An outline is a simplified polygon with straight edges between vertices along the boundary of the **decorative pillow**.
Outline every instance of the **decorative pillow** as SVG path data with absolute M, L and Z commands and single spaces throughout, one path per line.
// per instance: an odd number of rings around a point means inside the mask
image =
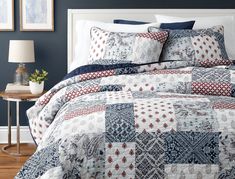
M 234 25 L 235 25 L 234 17 L 233 15 L 225 16 L 224 15 L 218 16 L 211 16 L 207 17 L 203 16 L 183 17 L 179 17 L 160 15 L 155 15 L 156 21 L 159 23 L 170 23 L 175 22 L 186 21 L 195 20 L 195 25 L 194 23 L 193 29 L 203 29 L 208 28 L 219 25 L 223 25 L 224 26 L 224 30 L 225 44 L 226 50 L 230 59 L 235 59 L 235 52 L 234 48 L 235 44 Z
M 160 60 L 161 61 L 168 61 L 177 60 L 190 61 L 192 65 L 199 66 L 208 67 L 220 65 L 227 65 L 231 64 L 231 60 L 229 60 L 225 47 L 224 42 L 224 38 L 223 34 L 224 30 L 223 26 L 216 26 L 211 28 L 198 30 L 169 30 L 169 36 L 164 46 Z M 160 30 L 155 27 L 150 27 L 149 30 L 151 32 L 157 32 Z
M 180 29 L 192 29 L 194 25 L 195 21 L 189 21 L 185 22 L 181 22 L 165 23 L 161 23 L 160 28 L 163 29 L 169 29 L 173 30 Z
M 166 23 L 161 23 L 160 26 L 161 29 L 173 29 L 171 30 L 178 29 L 192 29 L 194 25 L 195 21 L 188 21 L 184 22 L 180 22 Z M 134 25 L 147 24 L 150 22 L 135 21 L 131 20 L 119 19 L 115 19 L 112 21 L 116 24 L 125 24 Z
M 136 21 L 132 20 L 118 19 L 114 19 L 113 22 L 115 24 L 124 24 L 135 25 L 139 25 L 148 24 L 149 22 Z
M 161 53 L 162 48 L 168 36 L 168 32 L 164 31 L 147 33 L 136 33 L 114 32 L 106 31 L 96 27 L 91 28 L 91 42 L 89 62 L 91 64 L 105 64 L 128 63 L 133 63 L 140 64 L 154 62 L 159 62 L 159 57 Z

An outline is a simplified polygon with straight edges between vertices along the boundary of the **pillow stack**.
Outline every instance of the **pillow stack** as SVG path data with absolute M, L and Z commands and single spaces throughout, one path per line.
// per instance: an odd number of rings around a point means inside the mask
M 148 27 L 151 26 L 155 26 L 159 27 L 158 23 L 154 23 L 139 25 L 115 24 L 96 21 L 84 20 L 80 20 L 76 22 L 76 34 L 75 38 L 77 38 L 73 41 L 76 41 L 75 48 L 73 52 L 73 62 L 70 66 L 70 71 L 71 71 L 78 67 L 89 64 L 88 63 L 89 54 L 89 50 L 91 45 L 91 39 L 90 34 L 92 27 L 97 27 L 108 31 L 117 32 L 135 33 L 139 33 L 148 32 Z
M 80 66 L 90 64 L 98 64 L 107 65 L 132 63 L 141 64 L 171 61 L 185 61 L 192 66 L 211 67 L 221 65 L 229 65 L 233 62 L 229 58 L 235 59 L 235 54 L 233 50 L 233 35 L 231 35 L 231 29 L 230 24 L 233 20 L 230 16 L 220 17 L 206 17 L 184 18 L 171 17 L 167 16 L 156 15 L 157 23 L 152 23 L 140 21 L 132 20 L 115 19 L 114 24 L 92 21 L 80 20 L 82 21 L 77 22 L 77 34 L 78 38 L 73 63 L 70 70 L 72 70 Z M 224 26 L 225 28 L 225 36 L 227 40 L 225 42 L 224 33 Z M 209 24 L 214 26 L 206 28 Z M 227 39 L 230 34 L 231 39 Z M 225 44 L 230 44 L 226 46 Z

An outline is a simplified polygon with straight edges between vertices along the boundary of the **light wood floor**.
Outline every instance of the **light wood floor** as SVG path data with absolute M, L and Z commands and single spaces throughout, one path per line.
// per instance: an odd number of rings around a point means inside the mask
M 13 179 L 14 177 L 18 172 L 22 166 L 25 162 L 30 156 L 18 157 L 13 157 L 8 155 L 4 153 L 3 153 L 1 149 L 3 145 L 0 145 L 0 179 Z M 25 145 L 21 145 L 21 151 L 23 151 L 28 153 L 32 153 L 35 151 L 36 147 L 34 144 L 23 144 Z M 16 148 L 14 147 L 8 150 L 11 151 L 17 151 L 15 150 Z

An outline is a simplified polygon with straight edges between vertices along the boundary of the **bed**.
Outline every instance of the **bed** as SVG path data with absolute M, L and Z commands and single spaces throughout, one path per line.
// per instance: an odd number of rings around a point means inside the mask
M 229 44 L 235 43 L 232 36 L 227 29 L 233 30 L 235 26 L 233 19 L 235 15 L 235 10 L 165 9 L 145 9 L 79 10 L 68 10 L 68 73 L 62 81 L 57 84 L 37 101 L 34 106 L 27 111 L 31 132 L 38 146 L 37 151 L 24 165 L 15 178 L 38 178 L 42 179 L 55 178 L 153 178 L 206 179 L 223 178 L 231 179 L 235 178 L 235 71 L 231 67 L 234 55 Z M 85 61 L 89 57 L 89 65 L 76 67 L 78 57 L 82 53 L 80 44 L 84 46 L 87 40 L 78 38 L 81 28 L 78 28 L 77 20 L 91 20 L 110 22 L 114 19 L 136 20 L 147 22 L 155 22 L 154 14 L 177 16 L 182 18 L 208 16 L 212 18 L 221 16 L 226 20 L 226 24 L 214 24 L 223 26 L 215 26 L 211 28 L 196 30 L 160 30 L 157 24 L 145 24 L 137 26 L 130 25 L 134 32 L 125 32 L 124 26 L 117 25 L 122 31 L 111 32 L 113 25 L 102 25 L 106 30 L 102 29 L 100 24 L 90 26 L 90 30 L 85 33 L 91 35 L 89 55 L 84 57 Z M 139 27 L 148 29 L 146 31 L 137 31 Z M 231 22 L 226 27 L 227 20 Z M 225 29 L 225 37 L 222 35 Z

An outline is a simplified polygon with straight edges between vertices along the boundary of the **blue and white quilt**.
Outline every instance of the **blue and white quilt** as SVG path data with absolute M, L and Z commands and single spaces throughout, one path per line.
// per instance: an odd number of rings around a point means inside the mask
M 40 98 L 33 107 L 27 111 L 32 135 L 38 145 L 37 151 L 24 165 L 15 178 L 20 179 L 80 179 L 122 178 L 135 179 L 235 179 L 235 71 L 225 69 L 194 67 L 185 67 L 185 62 L 167 62 L 163 64 L 133 65 L 89 66 L 77 69 Z

